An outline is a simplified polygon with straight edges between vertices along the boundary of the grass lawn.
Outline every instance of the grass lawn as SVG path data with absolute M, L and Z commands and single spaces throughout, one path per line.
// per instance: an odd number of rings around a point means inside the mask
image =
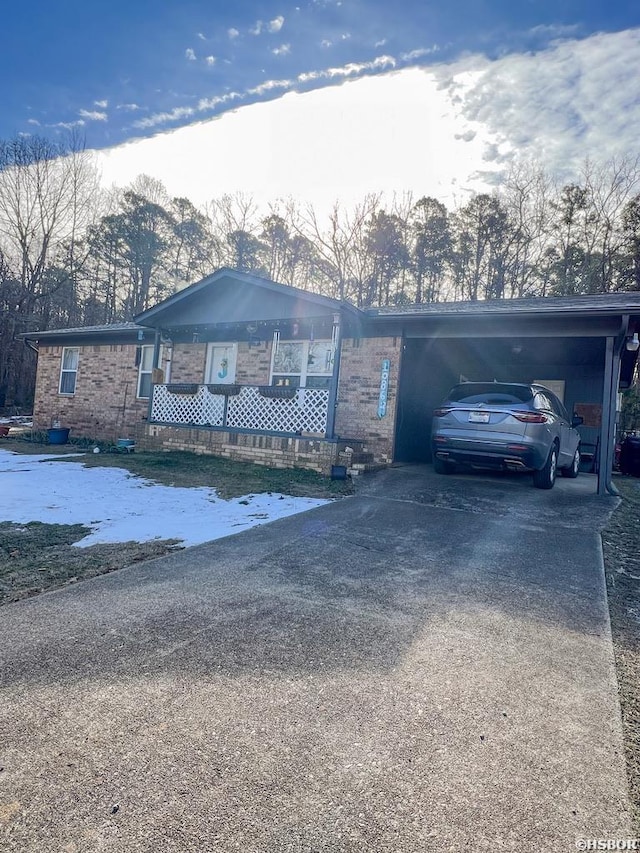
M 0 522 L 0 604 L 4 604 L 166 554 L 181 546 L 174 539 L 94 545 L 84 548 L 71 547 L 91 531 L 80 525 L 57 525 L 34 522 L 23 524 Z M 276 469 L 185 452 L 157 453 L 85 453 L 81 456 L 70 456 L 86 449 L 72 444 L 54 448 L 44 443 L 8 438 L 0 442 L 0 449 L 29 454 L 57 453 L 67 462 L 75 461 L 91 467 L 108 466 L 124 468 L 135 474 L 165 485 L 185 487 L 212 487 L 224 499 L 265 492 L 276 492 L 298 497 L 335 498 L 353 493 L 351 481 L 334 481 L 313 472 L 304 470 Z
M 86 548 L 73 548 L 73 544 L 89 533 L 90 529 L 81 525 L 61 525 L 32 522 L 24 525 L 0 521 L 0 605 L 24 598 L 122 568 L 129 565 L 163 555 L 177 547 L 176 540 L 155 540 L 144 543 L 134 542 L 96 545 Z
M 603 543 L 606 577 L 623 726 L 626 758 L 632 804 L 634 811 L 634 835 L 640 838 L 640 479 L 617 477 L 615 483 L 621 492 L 622 500 L 603 534 Z
M 7 438 L 0 443 L 0 449 L 24 453 L 53 453 L 60 454 L 83 453 L 83 457 L 73 457 L 64 461 L 78 461 L 90 467 L 108 466 L 124 468 L 135 474 L 163 484 L 184 487 L 194 487 L 203 486 L 215 488 L 220 497 L 227 499 L 252 493 L 277 492 L 297 497 L 334 498 L 351 494 L 354 488 L 349 480 L 335 481 L 309 470 L 272 468 L 206 455 L 179 451 L 163 452 L 137 452 L 132 453 L 110 452 L 92 453 L 90 448 L 70 443 L 59 448 L 27 440 Z

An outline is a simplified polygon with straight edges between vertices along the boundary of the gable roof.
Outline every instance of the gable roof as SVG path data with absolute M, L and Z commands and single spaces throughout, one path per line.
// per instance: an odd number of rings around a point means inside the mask
M 358 314 L 362 313 L 351 304 L 276 282 L 262 276 L 229 268 L 223 267 L 211 275 L 189 286 L 136 316 L 134 321 L 141 326 L 163 327 L 241 322 L 320 316 L 347 310 L 351 313 Z

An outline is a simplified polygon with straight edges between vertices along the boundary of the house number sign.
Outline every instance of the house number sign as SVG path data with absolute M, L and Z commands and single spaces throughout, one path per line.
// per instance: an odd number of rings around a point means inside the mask
M 378 408 L 378 417 L 382 418 L 386 415 L 389 380 L 390 368 L 390 359 L 383 359 L 381 369 L 380 384 Z

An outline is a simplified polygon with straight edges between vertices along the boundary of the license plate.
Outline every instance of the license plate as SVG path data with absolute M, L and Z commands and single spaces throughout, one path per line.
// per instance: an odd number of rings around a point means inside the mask
M 489 423 L 490 417 L 490 412 L 475 411 L 471 411 L 468 418 L 469 422 L 474 423 Z

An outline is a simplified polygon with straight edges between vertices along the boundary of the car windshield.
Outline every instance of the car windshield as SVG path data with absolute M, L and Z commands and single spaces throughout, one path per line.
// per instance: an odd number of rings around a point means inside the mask
M 504 405 L 521 404 L 531 401 L 532 397 L 531 388 L 525 385 L 493 383 L 464 383 L 454 387 L 449 394 L 447 399 L 451 402 L 472 404 L 483 403 L 489 405 Z

